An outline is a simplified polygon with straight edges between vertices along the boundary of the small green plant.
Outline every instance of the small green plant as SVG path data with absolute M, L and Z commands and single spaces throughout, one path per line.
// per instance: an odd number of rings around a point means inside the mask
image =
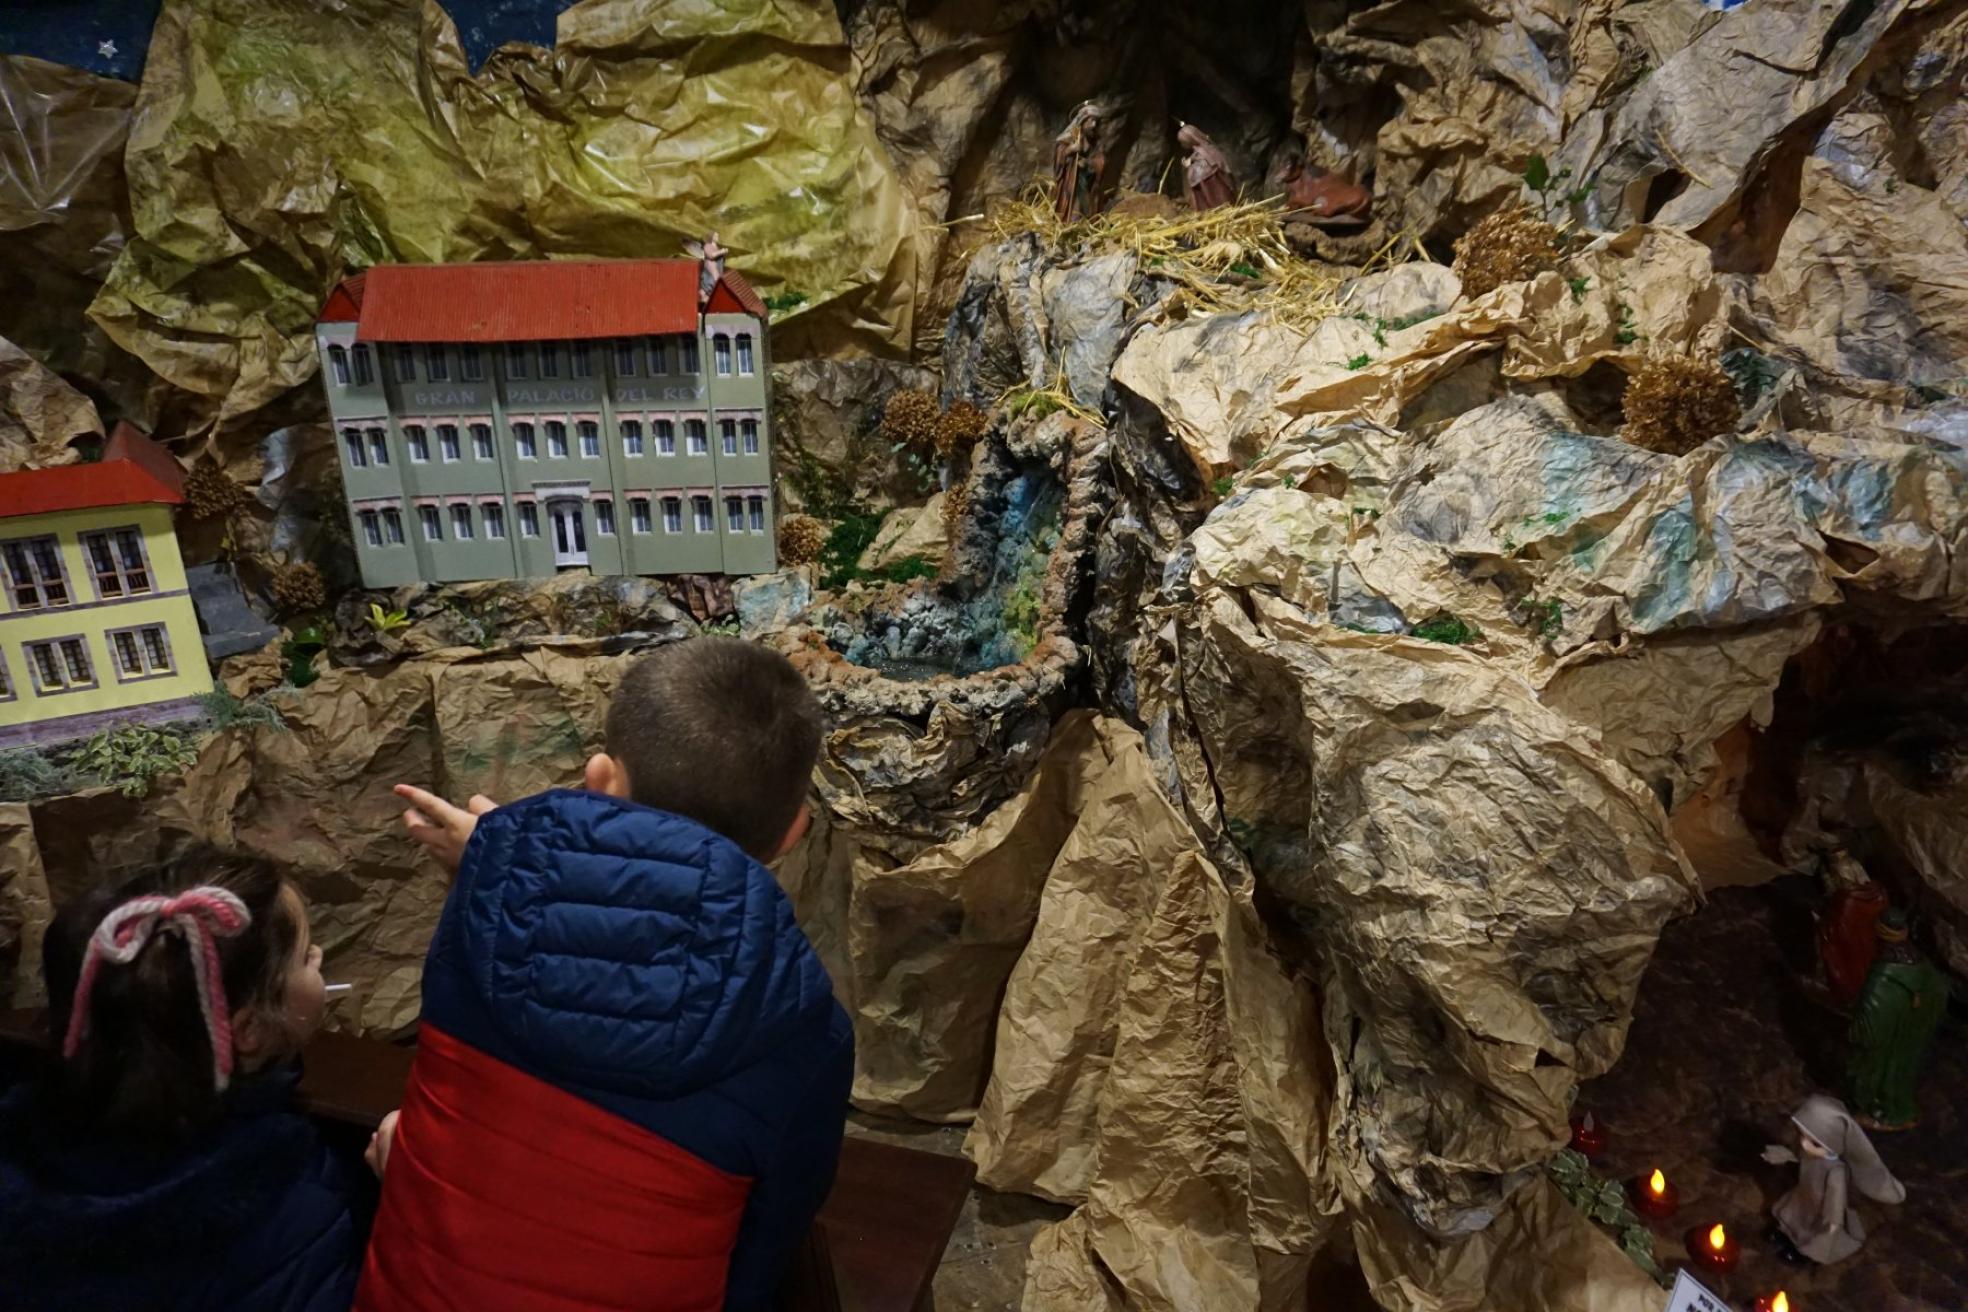
M 1780 367 L 1777 361 L 1755 349 L 1746 347 L 1733 350 L 1721 356 L 1721 365 L 1736 385 L 1741 405 L 1745 408 L 1751 407 L 1774 386 L 1780 374 Z
M 372 628 L 380 634 L 385 634 L 407 627 L 410 622 L 407 612 L 402 610 L 385 611 L 379 604 L 372 602 L 368 608 L 367 619 Z
M 24 802 L 69 791 L 71 784 L 66 772 L 38 748 L 27 747 L 0 752 L 0 802 Z
M 1615 339 L 1618 344 L 1624 346 L 1633 344 L 1640 336 L 1637 323 L 1631 306 L 1623 301 L 1617 304 L 1618 318 Z
M 1525 611 L 1528 622 L 1542 638 L 1548 641 L 1556 639 L 1561 632 L 1563 620 L 1563 603 L 1556 599 L 1541 601 L 1533 599 L 1525 602 Z
M 700 627 L 700 633 L 708 635 L 739 636 L 741 627 L 738 617 L 734 615 L 717 620 L 704 622 Z
M 879 534 L 886 511 L 858 507 L 842 512 L 834 523 L 820 552 L 821 586 L 830 590 L 842 588 L 852 581 L 866 577 L 859 565 L 860 558 Z
M 918 579 L 935 577 L 939 569 L 919 553 L 902 557 L 876 570 L 875 575 L 892 583 L 904 583 Z
M 1229 265 L 1229 271 L 1245 278 L 1256 280 L 1261 277 L 1260 271 L 1253 265 L 1245 261 L 1239 261 Z
M 1006 597 L 1003 616 L 1006 631 L 1017 639 L 1017 650 L 1022 654 L 1027 654 L 1036 643 L 1040 604 L 1040 598 L 1035 579 L 1022 576 Z
M 1668 1283 L 1666 1275 L 1656 1259 L 1652 1234 L 1645 1223 L 1628 1205 L 1625 1191 L 1617 1181 L 1607 1180 L 1595 1175 L 1583 1154 L 1567 1148 L 1546 1164 L 1546 1170 L 1569 1202 L 1589 1219 L 1615 1230 L 1621 1248 L 1638 1267 L 1663 1286 Z
M 1296 486 L 1296 479 L 1294 475 L 1285 474 L 1282 480 L 1282 486 L 1289 490 L 1295 490 Z
M 1364 368 L 1372 362 L 1372 356 L 1366 353 L 1362 353 L 1348 359 L 1345 363 L 1348 370 L 1357 371 Z
M 1448 645 L 1463 646 L 1480 640 L 1482 636 L 1480 630 L 1454 614 L 1441 614 L 1413 626 L 1411 632 L 1412 636 L 1428 641 Z
M 1576 277 L 1566 280 L 1575 303 L 1582 303 L 1584 296 L 1590 285 L 1590 280 L 1585 277 Z
M 781 292 L 765 296 L 763 301 L 771 317 L 776 318 L 788 313 L 807 303 L 809 299 L 804 292 L 789 289 Z
M 319 677 L 314 665 L 315 657 L 326 648 L 326 635 L 318 626 L 310 625 L 290 632 L 282 647 L 282 657 L 286 664 L 287 681 L 295 688 L 306 688 Z
M 1543 155 L 1532 154 L 1522 175 L 1526 187 L 1536 194 L 1541 211 L 1546 221 L 1555 223 L 1568 216 L 1570 210 L 1583 202 L 1591 195 L 1590 183 L 1568 190 L 1565 184 L 1573 177 L 1573 171 L 1569 166 L 1561 168 L 1554 173 Z
M 1214 479 L 1210 485 L 1212 493 L 1220 500 L 1230 496 L 1235 481 L 1231 476 L 1225 475 Z
M 198 698 L 205 720 L 214 730 L 223 731 L 240 727 L 261 726 L 282 730 L 287 727 L 278 710 L 262 697 L 243 701 L 223 686 Z
M 1058 398 L 1048 391 L 1026 387 L 1014 388 L 1003 400 L 1004 412 L 1013 417 L 1026 417 L 1041 419 L 1063 408 Z
M 182 772 L 198 757 L 195 743 L 178 729 L 134 725 L 102 731 L 90 738 L 70 762 L 72 770 L 114 788 L 126 796 L 137 797 L 147 792 L 153 779 L 162 774 Z

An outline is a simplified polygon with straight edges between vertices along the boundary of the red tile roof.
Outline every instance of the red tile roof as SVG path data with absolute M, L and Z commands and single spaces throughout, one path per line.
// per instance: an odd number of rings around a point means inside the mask
M 119 420 L 113 428 L 102 455 L 103 462 L 128 460 L 136 464 L 174 494 L 182 495 L 185 474 L 183 467 L 170 452 L 128 421 Z
M 449 265 L 378 265 L 343 283 L 331 297 L 322 319 L 357 322 L 357 340 L 380 342 L 496 342 L 592 338 L 694 332 L 698 326 L 698 261 L 668 260 L 487 262 Z M 728 273 L 722 282 L 749 312 L 764 316 L 763 304 L 739 275 Z
M 146 503 L 181 504 L 184 498 L 178 487 L 170 486 L 146 466 L 155 462 L 134 453 L 97 462 L 0 474 L 0 519 L 67 511 Z M 175 467 L 175 460 L 140 434 L 135 434 L 136 440 L 150 447 Z
M 705 308 L 708 313 L 746 313 L 764 319 L 768 317 L 767 307 L 746 279 L 735 272 L 727 271 L 714 289 Z

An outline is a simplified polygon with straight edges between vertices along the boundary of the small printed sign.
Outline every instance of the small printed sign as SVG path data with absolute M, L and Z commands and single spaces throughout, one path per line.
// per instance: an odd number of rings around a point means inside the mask
M 1666 1312 L 1732 1312 L 1731 1306 L 1727 1302 L 1706 1289 L 1685 1269 L 1680 1269 L 1677 1275 Z

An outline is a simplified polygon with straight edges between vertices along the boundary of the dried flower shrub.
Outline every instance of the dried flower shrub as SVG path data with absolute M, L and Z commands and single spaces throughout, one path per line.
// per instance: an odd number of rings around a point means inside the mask
M 190 470 L 185 479 L 183 488 L 189 510 L 195 519 L 203 520 L 226 517 L 241 508 L 249 499 L 246 490 L 209 461 L 201 461 Z
M 1559 231 L 1526 207 L 1500 210 L 1484 218 L 1455 243 L 1454 269 L 1466 295 L 1477 298 L 1506 284 L 1526 280 L 1557 266 L 1559 255 Z
M 1621 435 L 1630 443 L 1657 452 L 1680 455 L 1697 448 L 1713 436 L 1734 430 L 1741 416 L 1734 380 L 1716 361 L 1678 355 L 1649 358 L 1628 379 L 1623 399 L 1625 424 Z
M 787 516 L 781 522 L 778 538 L 778 551 L 780 563 L 785 566 L 809 564 L 817 560 L 828 538 L 828 528 L 813 516 L 796 514 Z
M 886 401 L 879 430 L 883 438 L 896 446 L 927 450 L 935 445 L 940 414 L 940 409 L 934 396 L 925 391 L 904 390 L 892 393 Z
M 275 606 L 283 614 L 300 614 L 320 610 L 326 605 L 326 587 L 317 568 L 311 563 L 303 562 L 282 567 L 273 574 L 270 589 Z
M 968 451 L 982 439 L 988 428 L 988 418 L 985 412 L 968 401 L 960 400 L 943 413 L 935 427 L 934 440 L 937 453 L 947 459 Z
M 944 495 L 941 511 L 947 536 L 954 534 L 967 509 L 968 501 L 968 485 L 960 483 L 947 489 Z

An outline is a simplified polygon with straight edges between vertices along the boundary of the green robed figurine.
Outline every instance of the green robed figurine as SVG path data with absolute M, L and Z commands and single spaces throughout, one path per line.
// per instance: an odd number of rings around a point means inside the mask
M 1910 1129 L 1918 1122 L 1916 1086 L 1931 1041 L 1946 1010 L 1949 988 L 1947 976 L 1909 944 L 1906 912 L 1897 908 L 1885 912 L 1875 928 L 1881 945 L 1857 1003 L 1849 1035 L 1848 1080 L 1851 1107 L 1858 1121 L 1869 1129 L 1886 1131 Z

